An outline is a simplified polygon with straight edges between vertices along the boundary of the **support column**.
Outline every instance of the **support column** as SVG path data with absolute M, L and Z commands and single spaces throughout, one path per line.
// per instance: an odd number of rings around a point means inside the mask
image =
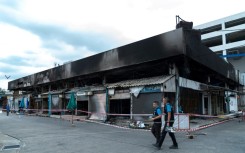
M 106 120 L 109 120 L 110 116 L 108 118 L 108 114 L 107 113 L 109 113 L 109 91 L 107 87 L 106 90 L 106 107 L 105 105 L 106 109 L 105 107 L 106 110 Z M 105 85 L 107 81 L 105 80 L 107 80 L 105 75 L 104 77 L 103 75 L 103 79 L 102 84 Z
M 205 97 L 203 92 L 202 95 L 202 114 L 205 115 L 205 101 L 204 103 Z
M 106 120 L 108 120 L 108 116 L 107 113 L 109 113 L 109 97 L 108 88 L 106 88 L 106 107 L 105 105 L 106 109 Z
M 229 101 L 230 103 L 229 98 L 229 92 L 227 91 L 225 91 L 225 99 L 226 109 L 226 113 L 229 114 L 230 110 L 230 104 Z M 225 83 L 225 88 L 228 89 L 229 89 L 229 87 L 227 83 Z
M 210 92 L 208 95 L 208 115 L 212 115 L 212 96 Z
M 75 94 L 76 106 L 79 106 L 77 104 L 77 95 L 78 94 L 74 93 Z M 77 107 L 76 107 L 75 111 L 75 115 L 77 115 Z
M 104 76 L 102 82 L 103 86 L 104 85 L 107 83 L 107 79 L 106 76 Z
M 48 115 L 51 116 L 52 115 L 51 108 L 52 99 L 51 92 L 51 85 L 49 85 L 49 89 L 48 100 Z
M 176 98 L 175 103 L 175 112 L 178 113 L 179 111 L 179 106 L 178 108 L 179 104 L 180 91 L 179 82 L 179 75 L 176 74 L 175 79 L 176 85 L 176 89 L 175 100 Z
M 180 92 L 179 81 L 179 75 L 178 66 L 177 68 L 176 64 L 170 64 L 169 67 L 169 74 L 171 74 L 175 75 L 175 86 L 176 90 L 175 97 L 175 102 L 174 104 L 175 108 L 175 112 L 178 113 L 179 111 L 179 107 L 178 109 L 179 103 Z
M 38 114 L 39 110 L 39 103 L 38 105 L 39 102 L 40 101 L 36 102 L 37 112 Z
M 41 99 L 41 111 L 43 115 L 43 99 Z
M 134 94 L 130 93 L 130 118 L 132 121 L 133 117 L 133 95 Z
M 208 84 L 210 84 L 211 80 L 210 76 L 208 76 L 207 81 L 208 79 Z
M 223 49 L 226 45 L 226 35 L 224 34 L 222 34 L 222 41 Z M 223 56 L 227 55 L 227 51 L 225 48 L 223 51 Z M 223 21 L 222 26 L 222 30 L 225 30 L 225 24 Z M 223 58 L 226 60 L 224 61 L 227 61 L 227 57 Z
M 43 115 L 43 99 L 42 94 L 44 90 L 43 89 L 43 85 L 41 88 L 41 93 L 40 94 L 41 98 L 40 96 L 41 100 L 41 112 Z

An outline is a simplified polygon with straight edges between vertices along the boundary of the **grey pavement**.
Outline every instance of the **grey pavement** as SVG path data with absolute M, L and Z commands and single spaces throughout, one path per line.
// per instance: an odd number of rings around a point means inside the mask
M 237 119 L 212 127 L 196 132 L 193 139 L 188 139 L 186 135 L 188 133 L 176 133 L 176 137 L 179 144 L 179 150 L 171 150 L 168 148 L 171 144 L 171 140 L 167 134 L 167 136 L 165 141 L 161 150 L 156 150 L 152 145 L 154 138 L 150 132 L 135 130 L 127 130 L 94 123 L 85 122 L 75 122 L 75 126 L 71 126 L 71 122 L 55 118 L 32 116 L 28 116 L 12 114 L 8 116 L 4 113 L 0 113 L 0 129 L 1 135 L 7 135 L 13 138 L 16 138 L 13 143 L 17 143 L 19 139 L 21 146 L 21 150 L 13 150 L 13 152 L 30 153 L 48 153 L 52 152 L 67 153 L 87 152 L 88 153 L 151 153 L 155 152 L 184 153 L 228 153 L 232 152 L 237 153 L 245 153 L 245 121 L 239 123 Z M 6 137 L 0 137 L 0 142 L 5 142 Z M 1 152 L 10 152 L 8 150 Z
M 11 136 L 1 133 L 0 134 L 0 150 L 4 150 L 6 152 L 19 152 L 21 144 L 21 141 Z

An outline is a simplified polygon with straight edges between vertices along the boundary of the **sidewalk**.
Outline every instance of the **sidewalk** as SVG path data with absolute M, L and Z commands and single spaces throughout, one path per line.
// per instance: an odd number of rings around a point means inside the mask
M 72 119 L 72 115 L 51 115 L 50 117 L 53 118 L 66 120 L 71 121 Z M 73 115 L 73 121 L 83 121 L 87 119 L 87 116 L 79 116 Z M 34 114 L 28 114 L 28 116 L 35 116 L 44 117 L 48 117 L 50 116 L 47 114 L 36 113 Z
M 206 128 L 219 124 L 221 124 L 234 118 L 237 117 L 240 112 L 236 113 L 224 115 L 222 115 L 215 117 L 211 117 L 207 118 L 203 117 L 194 117 L 194 119 L 190 119 L 190 129 L 188 130 L 176 130 L 179 131 L 196 131 L 201 129 Z M 112 125 L 117 127 L 128 128 L 129 128 L 130 120 L 124 119 L 118 119 L 114 122 L 111 122 L 105 123 L 102 121 L 97 121 L 91 120 L 91 122 L 102 123 L 106 125 Z M 72 115 L 51 115 L 50 117 L 64 120 L 71 121 L 72 119 Z M 73 121 L 83 121 L 87 120 L 87 116 L 79 116 L 73 115 Z M 37 113 L 39 114 L 27 114 L 31 116 L 49 117 L 49 115 L 47 114 L 43 114 Z M 145 130 L 147 130 L 146 128 Z
M 0 152 L 9 153 L 14 153 L 19 152 L 21 144 L 21 141 L 15 138 L 8 135 L 4 134 L 0 132 Z
M 193 128 L 193 130 L 198 130 L 200 128 L 206 128 L 217 124 L 222 123 L 225 121 L 229 121 L 231 119 L 236 117 L 236 114 L 230 114 L 226 115 L 218 116 L 215 118 L 197 118 L 190 120 L 190 132 Z M 119 120 L 112 123 L 105 123 L 102 121 L 95 121 L 91 120 L 91 122 L 94 122 L 103 123 L 107 125 L 113 125 L 124 128 L 129 128 L 129 125 L 130 121 L 125 119 L 117 119 Z M 57 115 L 51 115 L 52 118 L 61 118 L 61 119 L 70 121 L 72 120 L 72 116 L 70 115 L 61 115 L 63 116 Z M 76 121 L 84 121 L 86 120 L 87 116 L 73 116 L 73 120 Z
M 225 122 L 235 118 L 239 116 L 240 112 L 238 112 L 236 113 L 228 114 L 224 115 L 220 115 L 216 117 L 205 118 L 203 117 L 196 117 L 195 119 L 191 119 L 190 122 L 190 131 L 193 131 L 201 129 L 210 127 L 216 125 L 221 124 Z

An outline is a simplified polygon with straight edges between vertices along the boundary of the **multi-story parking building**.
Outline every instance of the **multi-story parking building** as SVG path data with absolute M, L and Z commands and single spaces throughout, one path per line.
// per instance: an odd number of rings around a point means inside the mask
M 242 74 L 237 76 L 239 76 L 239 80 L 241 84 L 245 85 L 245 12 L 244 12 L 237 14 L 233 15 L 213 21 L 196 26 L 195 29 L 199 29 L 201 30 L 201 34 L 202 42 L 221 57 L 225 59 L 226 61 L 231 63 L 231 64 Z M 243 87 L 239 90 L 244 93 L 245 91 Z M 244 100 L 242 103 L 244 103 L 245 104 Z

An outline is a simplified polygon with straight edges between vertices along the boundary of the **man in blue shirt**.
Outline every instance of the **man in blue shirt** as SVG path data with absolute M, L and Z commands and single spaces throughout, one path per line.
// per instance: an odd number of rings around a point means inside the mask
M 164 109 L 165 119 L 164 117 L 165 122 L 159 142 L 157 145 L 153 145 L 155 146 L 160 150 L 164 140 L 167 133 L 169 133 L 170 138 L 171 137 L 173 144 L 171 147 L 168 148 L 173 149 L 178 149 L 178 146 L 174 133 L 168 130 L 169 127 L 173 127 L 174 121 L 174 112 L 172 107 L 169 101 L 169 98 L 168 97 L 164 97 L 163 100 L 164 105 Z
M 7 116 L 9 116 L 10 108 L 9 104 L 6 105 L 6 110 Z
M 153 116 L 152 120 L 154 121 L 151 131 L 154 136 L 156 139 L 156 144 L 152 144 L 154 145 L 158 144 L 160 139 L 161 129 L 162 121 L 161 123 L 161 118 L 162 112 L 160 106 L 159 108 L 159 103 L 158 101 L 154 101 L 153 103 L 154 113 L 153 111 Z

